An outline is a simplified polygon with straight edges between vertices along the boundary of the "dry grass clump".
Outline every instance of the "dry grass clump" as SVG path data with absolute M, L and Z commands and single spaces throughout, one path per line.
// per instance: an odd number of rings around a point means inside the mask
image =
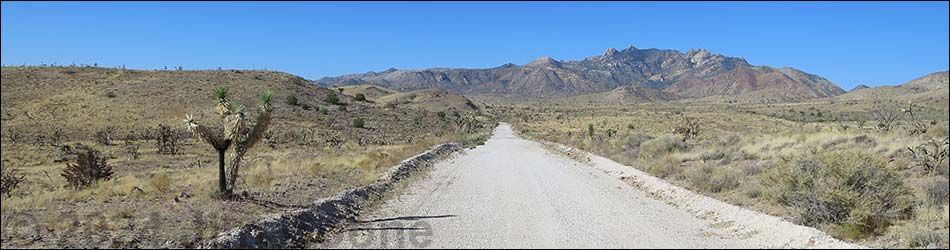
M 947 225 L 947 211 L 945 205 L 942 216 L 939 208 L 934 208 L 926 207 L 917 209 L 915 218 L 893 227 L 889 234 L 893 237 L 899 239 L 899 246 L 903 248 L 947 249 L 950 230 Z

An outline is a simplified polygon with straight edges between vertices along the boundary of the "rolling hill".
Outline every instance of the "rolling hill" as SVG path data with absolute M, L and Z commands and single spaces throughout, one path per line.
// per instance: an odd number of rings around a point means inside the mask
M 152 128 L 162 124 L 183 128 L 182 120 L 187 114 L 195 115 L 202 122 L 215 125 L 221 122 L 212 111 L 215 101 L 212 97 L 212 89 L 219 85 L 228 85 L 233 101 L 247 105 L 251 116 L 256 116 L 257 95 L 264 91 L 272 91 L 275 97 L 274 132 L 309 128 L 370 144 L 385 144 L 405 141 L 410 137 L 422 135 L 437 130 L 425 124 L 436 124 L 438 119 L 434 112 L 404 108 L 388 110 L 374 104 L 358 102 L 348 95 L 339 95 L 342 105 L 331 105 L 323 101 L 326 96 L 337 91 L 317 86 L 301 77 L 281 72 L 236 70 L 173 71 L 153 70 L 130 70 L 88 67 L 2 67 L 2 118 L 4 133 L 11 132 L 44 135 L 60 129 L 71 138 L 90 138 L 97 130 L 107 127 L 115 127 L 120 135 Z M 370 133 L 351 127 L 351 121 L 361 117 L 374 132 Z M 298 99 L 299 106 L 292 106 L 283 100 L 292 95 Z
M 440 112 L 454 109 L 460 111 L 471 111 L 478 112 L 479 108 L 469 99 L 462 95 L 439 89 L 429 89 L 407 92 L 400 92 L 386 88 L 373 85 L 353 85 L 340 87 L 345 95 L 354 96 L 358 94 L 362 94 L 369 100 L 383 105 L 392 104 L 399 106 L 436 112 Z
M 950 94 L 950 89 L 948 89 L 948 82 L 950 82 L 947 71 L 929 74 L 900 85 L 894 86 L 884 86 L 869 88 L 858 89 L 837 97 L 836 99 L 843 100 L 888 100 L 893 99 L 923 101 L 926 100 L 934 100 L 947 99 Z

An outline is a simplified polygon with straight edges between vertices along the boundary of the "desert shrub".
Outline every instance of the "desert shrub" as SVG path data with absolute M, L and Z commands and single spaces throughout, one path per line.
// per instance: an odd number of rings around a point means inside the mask
M 950 227 L 950 205 L 945 204 L 943 210 L 943 219 L 945 226 L 946 227 Z
M 365 95 L 361 93 L 355 95 L 354 100 L 360 102 L 366 102 L 367 100 Z
M 639 157 L 640 153 L 640 148 L 642 144 L 648 141 L 655 139 L 654 137 L 637 133 L 639 134 L 635 134 L 629 135 L 622 139 L 625 155 L 630 159 L 635 159 Z
M 326 103 L 334 105 L 338 105 L 340 102 L 339 96 L 336 93 L 332 92 L 328 94 L 327 94 L 323 100 Z
M 859 226 L 866 232 L 886 227 L 893 221 L 906 217 L 911 210 L 912 196 L 896 171 L 887 167 L 887 163 L 880 158 L 859 150 L 821 151 L 811 148 L 802 151 L 788 159 L 784 160 L 766 172 L 762 177 L 761 182 L 765 188 L 765 195 L 767 199 L 787 207 L 791 217 L 799 223 L 809 226 L 815 226 L 823 224 L 848 224 Z
M 7 139 L 12 145 L 14 145 L 21 140 L 25 139 L 26 135 L 20 132 L 20 131 L 8 128 L 9 129 L 4 130 L 3 133 L 3 137 Z
M 768 169 L 768 165 L 767 164 L 763 164 L 756 162 L 748 163 L 744 162 L 742 163 L 738 163 L 742 172 L 743 175 L 748 176 L 757 176 L 762 173 L 767 169 Z
M 742 138 L 741 136 L 735 134 L 731 134 L 720 138 L 720 139 L 718 143 L 720 146 L 727 147 L 735 146 L 739 144 L 741 142 Z
M 595 133 L 594 126 L 592 124 L 588 124 L 587 130 L 587 134 L 588 138 L 593 138 Z
M 692 187 L 705 192 L 718 193 L 735 189 L 740 185 L 740 174 L 736 171 L 723 167 L 718 167 L 713 164 L 707 164 L 701 164 L 700 165 L 685 170 L 685 176 Z
M 682 171 L 681 165 L 681 161 L 669 155 L 662 156 L 662 157 L 655 161 L 644 164 L 641 164 L 647 168 L 643 170 L 652 175 L 660 178 L 664 178 L 676 176 L 680 175 Z
M 18 175 L 5 171 L 0 171 L 0 197 L 6 197 L 10 195 L 14 190 L 18 188 L 25 178 L 25 175 Z
M 655 158 L 670 154 L 677 152 L 681 152 L 687 149 L 687 144 L 682 141 L 675 138 L 671 136 L 664 136 L 643 143 L 639 148 L 640 150 L 640 157 Z
M 125 146 L 126 154 L 129 158 L 131 160 L 136 160 L 140 157 L 139 148 L 140 146 L 137 144 L 129 144 Z
M 169 126 L 164 124 L 160 124 L 154 133 L 157 148 L 159 154 L 168 155 L 177 155 L 179 152 L 179 141 L 182 136 Z
M 917 210 L 915 218 L 900 225 L 894 227 L 889 234 L 899 239 L 900 247 L 906 248 L 948 249 L 948 238 L 950 238 L 950 230 L 947 229 L 946 217 L 941 215 L 941 211 L 937 208 L 921 208 Z
M 67 180 L 67 187 L 75 189 L 82 189 L 93 185 L 103 180 L 107 180 L 111 179 L 113 174 L 111 166 L 108 165 L 106 157 L 99 152 L 94 150 L 89 150 L 79 154 L 75 164 L 67 163 L 67 167 L 63 171 L 62 176 Z
M 919 192 L 923 195 L 922 200 L 925 204 L 937 206 L 948 202 L 948 194 L 950 194 L 950 182 L 948 182 L 947 178 L 940 176 L 936 176 L 923 179 L 919 183 L 919 187 L 922 192 Z
M 711 151 L 703 152 L 700 156 L 703 162 L 709 162 L 718 161 L 723 159 L 727 156 L 722 152 L 718 150 L 714 150 L 716 151 Z
M 285 97 L 285 103 L 288 105 L 293 106 L 297 106 L 299 105 L 297 97 L 293 95 L 290 95 Z
M 365 128 L 365 121 L 361 118 L 357 118 L 353 120 L 351 125 L 355 128 Z
M 384 106 L 385 109 L 395 109 L 397 106 L 398 105 L 394 102 L 389 102 L 391 103 L 386 103 Z
M 107 146 L 112 145 L 113 136 L 115 131 L 115 127 L 107 127 L 98 130 L 95 135 L 96 141 L 98 143 L 102 145 Z
M 436 113 L 437 116 L 440 120 L 444 120 L 446 117 L 446 113 L 442 111 L 440 111 Z
M 944 176 L 946 178 L 950 178 L 950 164 L 947 163 L 949 162 L 945 162 L 942 167 L 939 168 L 940 175 Z

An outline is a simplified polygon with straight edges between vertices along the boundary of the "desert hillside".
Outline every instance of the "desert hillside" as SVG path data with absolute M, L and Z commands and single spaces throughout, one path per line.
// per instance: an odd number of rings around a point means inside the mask
M 69 137 L 89 138 L 100 129 L 113 126 L 119 133 L 138 132 L 163 124 L 184 127 L 182 120 L 189 114 L 206 123 L 216 124 L 221 122 L 213 112 L 215 101 L 211 93 L 215 86 L 224 85 L 229 87 L 233 101 L 246 105 L 253 116 L 259 93 L 271 90 L 275 97 L 275 134 L 284 130 L 310 128 L 328 133 L 355 138 L 369 144 L 386 144 L 401 143 L 432 130 L 437 118 L 434 113 L 412 109 L 383 110 L 379 105 L 355 101 L 352 97 L 327 88 L 319 87 L 300 77 L 280 72 L 236 70 L 183 71 L 155 71 L 76 67 L 3 67 L 2 72 L 2 117 L 4 130 L 30 134 L 48 134 L 59 129 Z M 352 121 L 358 118 L 364 119 L 367 127 L 373 128 L 375 133 L 363 133 L 351 126 Z M 328 95 L 336 95 L 340 105 L 329 104 L 326 99 Z M 291 96 L 297 100 L 295 106 L 285 100 Z M 417 124 L 420 119 L 427 122 Z
M 354 97 L 361 94 L 369 101 L 385 106 L 398 106 L 424 110 L 433 112 L 462 111 L 478 112 L 480 108 L 465 96 L 440 89 L 429 89 L 407 92 L 400 92 L 382 87 L 373 85 L 354 85 L 339 87 L 344 94 Z
M 881 100 L 900 99 L 922 101 L 946 100 L 948 96 L 948 82 L 950 82 L 950 77 L 948 77 L 948 71 L 943 71 L 930 74 L 896 86 L 885 86 L 870 88 L 863 88 L 857 89 L 837 97 L 837 99 L 844 100 L 859 100 L 876 99 Z

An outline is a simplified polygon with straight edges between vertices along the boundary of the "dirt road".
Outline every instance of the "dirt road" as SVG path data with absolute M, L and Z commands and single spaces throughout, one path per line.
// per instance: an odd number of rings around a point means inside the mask
M 662 199 L 622 180 L 617 175 L 627 170 L 608 170 L 595 161 L 581 163 L 544 148 L 540 143 L 517 138 L 507 124 L 501 124 L 487 144 L 434 165 L 428 176 L 410 185 L 401 196 L 391 199 L 330 242 L 315 247 L 326 248 L 807 248 L 846 248 L 857 247 L 833 239 L 813 229 L 796 226 L 776 218 L 701 198 L 689 198 L 690 206 L 676 205 L 680 200 Z M 718 210 L 714 213 L 694 208 L 698 206 Z M 641 185 L 657 185 L 644 180 Z M 685 197 L 694 197 L 692 193 L 684 193 Z M 730 215 L 743 218 L 728 219 Z

